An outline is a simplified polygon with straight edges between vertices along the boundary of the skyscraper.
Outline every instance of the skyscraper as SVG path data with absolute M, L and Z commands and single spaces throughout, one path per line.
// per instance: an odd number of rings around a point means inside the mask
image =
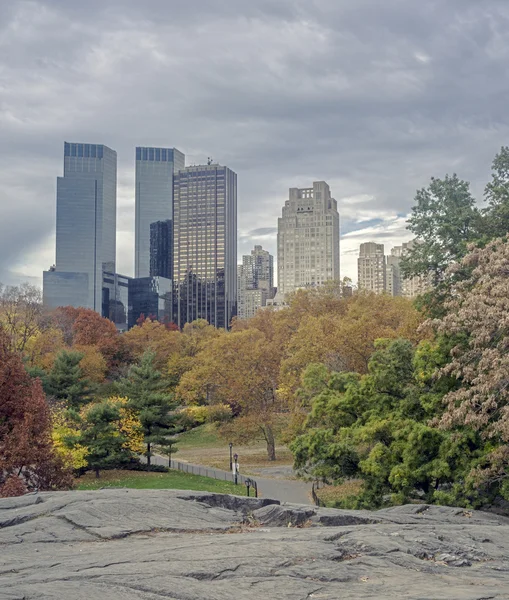
M 150 275 L 150 227 L 153 222 L 173 220 L 173 175 L 185 166 L 185 155 L 177 149 L 136 147 L 135 214 L 135 278 L 146 277 Z
M 358 288 L 378 293 L 383 293 L 386 289 L 386 261 L 384 253 L 384 245 L 371 242 L 360 244 L 358 263 Z
M 339 280 L 340 275 L 339 254 L 339 217 L 336 200 L 331 197 L 330 188 L 325 181 L 314 182 L 312 188 L 290 188 L 289 197 L 282 210 L 282 216 L 278 220 L 278 296 L 283 296 L 300 288 L 313 287 L 324 283 L 329 280 Z
M 172 279 L 173 234 L 172 220 L 158 221 L 150 224 L 150 277 L 163 277 L 168 279 Z
M 175 288 L 175 319 L 179 327 L 198 318 L 206 319 L 210 324 L 220 328 L 227 328 L 236 312 L 237 262 L 237 175 L 227 167 L 216 164 L 188 167 L 175 174 L 174 182 L 173 265 L 173 277 Z
M 265 306 L 267 300 L 272 298 L 274 294 L 273 279 L 273 256 L 257 244 L 251 252 L 251 254 L 242 256 L 243 265 L 238 265 L 237 292 L 237 315 L 239 319 L 247 319 L 253 317 L 258 308 Z
M 56 266 L 43 274 L 44 304 L 49 307 L 70 306 L 90 308 L 100 313 L 102 309 L 102 293 L 103 271 L 115 272 L 116 246 L 116 181 L 117 159 L 116 152 L 103 145 L 65 142 L 64 147 L 64 176 L 57 178 L 56 244 Z

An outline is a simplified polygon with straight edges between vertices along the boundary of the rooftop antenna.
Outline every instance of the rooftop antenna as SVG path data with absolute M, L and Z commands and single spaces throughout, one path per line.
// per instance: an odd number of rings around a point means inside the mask
M 209 156 L 207 160 L 207 164 L 208 166 L 212 165 L 213 161 L 214 160 L 210 157 Z

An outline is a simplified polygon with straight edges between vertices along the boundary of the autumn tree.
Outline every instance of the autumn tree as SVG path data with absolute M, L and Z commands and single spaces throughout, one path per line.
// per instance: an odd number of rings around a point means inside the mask
M 489 450 L 469 475 L 470 482 L 499 492 L 509 500 L 509 374 L 509 242 L 505 238 L 490 243 L 483 249 L 473 248 L 463 261 L 463 266 L 470 269 L 472 273 L 469 279 L 457 284 L 454 297 L 446 304 L 447 315 L 431 323 L 439 334 L 448 336 L 456 342 L 451 352 L 452 360 L 442 371 L 442 376 L 447 375 L 461 382 L 460 387 L 445 396 L 446 412 L 440 419 L 436 419 L 442 429 L 453 430 L 468 428 L 479 434 L 487 443 Z
M 265 440 L 269 460 L 276 460 L 275 435 L 284 407 L 277 393 L 279 378 L 279 350 L 260 329 L 250 328 L 223 335 L 211 340 L 196 358 L 195 366 L 182 377 L 178 390 L 180 396 L 190 403 L 197 402 L 219 403 L 223 402 L 231 406 L 234 414 L 238 415 L 233 426 L 227 430 L 230 436 L 241 436 L 246 439 L 261 438 Z
M 11 350 L 11 338 L 0 329 L 0 496 L 19 494 L 36 489 L 45 490 L 68 488 L 72 485 L 70 474 L 54 451 L 51 438 L 51 420 L 48 406 L 39 380 L 32 380 L 26 372 L 19 356 Z
M 123 335 L 123 339 L 128 349 L 135 359 L 139 360 L 148 349 L 154 353 L 154 363 L 157 368 L 161 370 L 165 369 L 171 355 L 177 353 L 179 348 L 179 339 L 181 334 L 177 331 L 168 329 L 165 325 L 156 320 L 152 320 L 149 318 L 145 318 Z
M 42 299 L 40 289 L 28 283 L 24 283 L 19 286 L 2 286 L 0 283 L 0 324 L 3 328 L 4 332 L 8 337 L 12 349 L 23 353 L 29 341 L 38 331 L 38 323 L 42 310 Z
M 176 442 L 171 436 L 178 431 L 178 416 L 174 413 L 177 405 L 172 394 L 168 391 L 169 385 L 160 371 L 154 367 L 154 353 L 147 351 L 142 357 L 139 364 L 131 366 L 126 376 L 119 381 L 117 386 L 121 395 L 128 398 L 127 407 L 133 410 L 140 422 L 143 432 L 145 448 L 144 454 L 150 467 L 154 446 L 164 448 Z

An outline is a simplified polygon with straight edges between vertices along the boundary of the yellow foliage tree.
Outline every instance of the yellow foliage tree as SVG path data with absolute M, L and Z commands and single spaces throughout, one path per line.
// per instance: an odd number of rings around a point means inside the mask
M 124 397 L 113 396 L 108 398 L 108 401 L 120 407 L 119 411 L 121 416 L 120 425 L 120 433 L 126 437 L 127 441 L 125 447 L 135 453 L 140 454 L 144 451 L 144 438 L 143 429 L 140 421 L 134 410 L 127 408 L 128 399 Z
M 89 345 L 76 345 L 71 349 L 84 354 L 79 364 L 83 374 L 83 377 L 93 382 L 100 383 L 104 381 L 108 366 L 105 358 L 97 346 Z
M 62 459 L 66 467 L 77 470 L 87 466 L 87 456 L 88 452 L 87 448 L 78 444 L 68 448 L 66 444 L 67 439 L 77 438 L 79 434 L 78 425 L 67 416 L 67 411 L 62 407 L 55 407 L 52 412 L 52 441 L 56 452 Z

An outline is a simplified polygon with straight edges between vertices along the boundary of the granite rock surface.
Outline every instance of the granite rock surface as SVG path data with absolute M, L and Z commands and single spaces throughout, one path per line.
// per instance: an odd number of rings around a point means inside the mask
M 0 599 L 131 600 L 202 600 L 276 599 L 301 600 L 373 599 L 438 600 L 509 600 L 509 518 L 463 509 L 422 505 L 410 505 L 374 512 L 325 509 L 302 505 L 280 504 L 271 500 L 182 491 L 109 489 L 96 491 L 42 493 L 0 501 Z

